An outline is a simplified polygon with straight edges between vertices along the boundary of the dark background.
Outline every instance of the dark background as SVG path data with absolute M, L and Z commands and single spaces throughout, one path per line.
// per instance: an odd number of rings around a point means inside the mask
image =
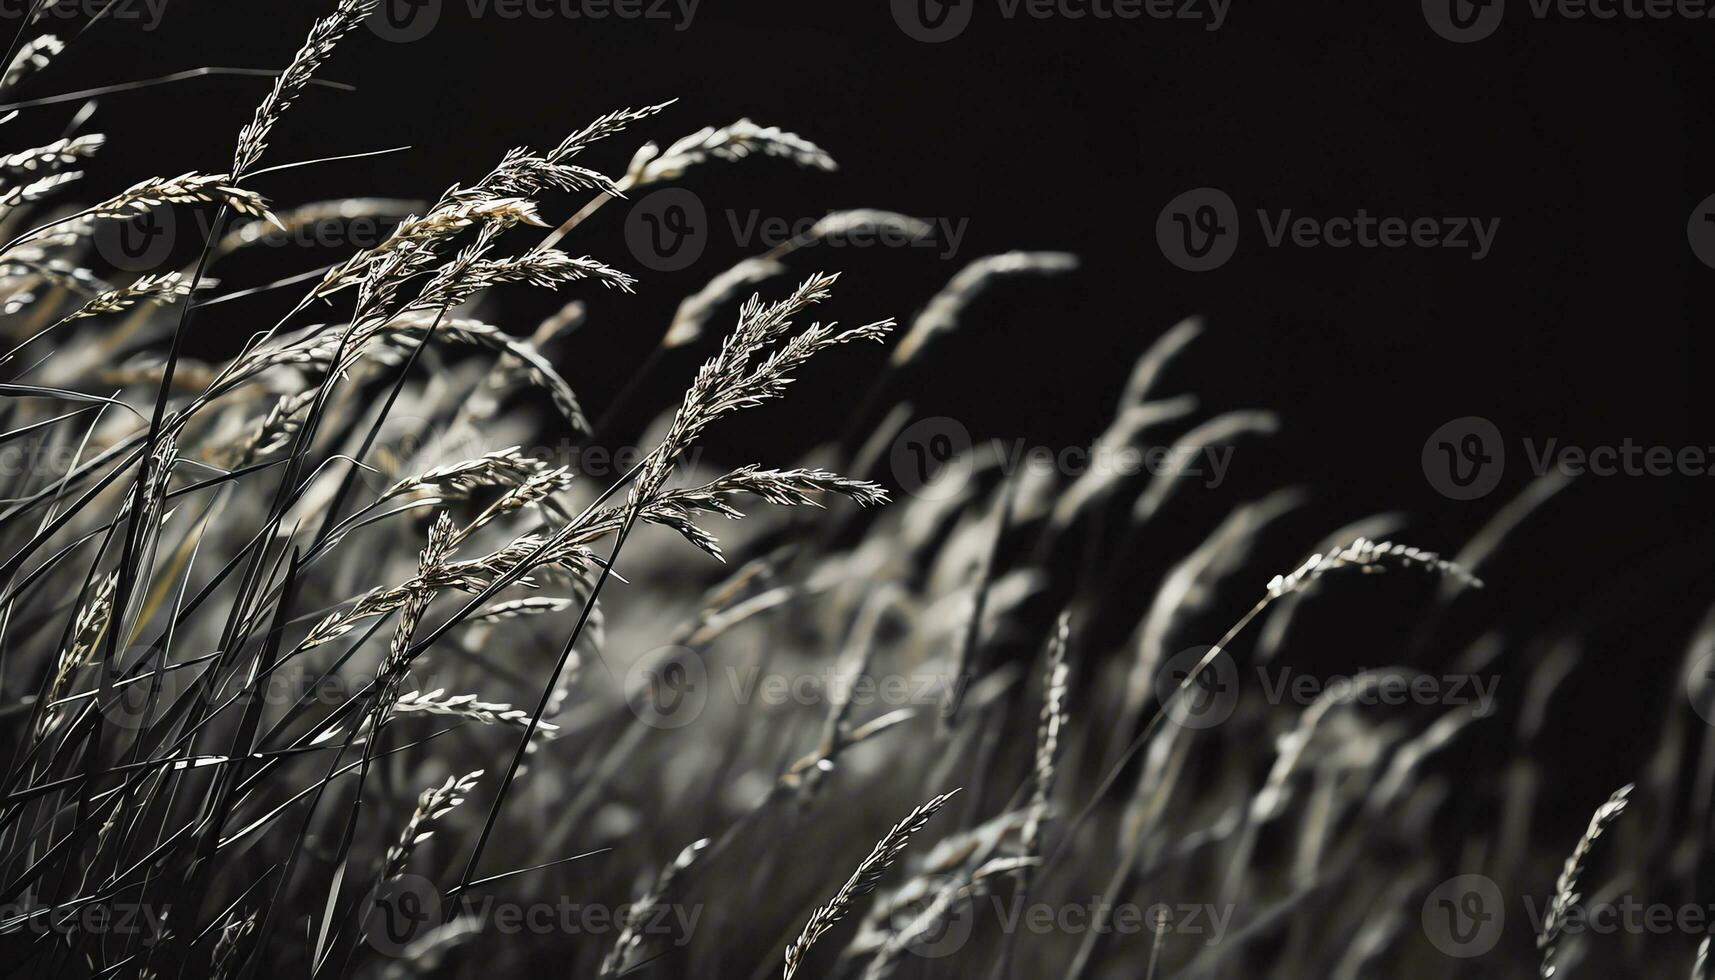
M 846 270 L 830 315 L 845 321 L 910 315 L 960 266 L 982 255 L 1018 248 L 1072 250 L 1085 264 L 1074 277 L 1018 281 L 994 292 L 906 383 L 919 414 L 955 416 L 978 438 L 1019 435 L 1046 445 L 1086 444 L 1106 422 L 1133 359 L 1164 329 L 1190 314 L 1206 316 L 1210 332 L 1173 371 L 1168 388 L 1199 393 L 1205 410 L 1257 407 L 1280 411 L 1285 429 L 1268 455 L 1239 478 L 1260 487 L 1302 483 L 1314 491 L 1327 528 L 1385 508 L 1412 516 L 1411 542 L 1450 552 L 1529 479 L 1520 440 L 1706 447 L 1704 267 L 1687 247 L 1687 217 L 1715 188 L 1710 159 L 1712 21 L 1538 20 L 1517 0 L 1492 38 L 1460 46 L 1435 35 L 1416 3 L 1235 3 L 1219 32 L 1192 21 L 1004 18 L 984 1 L 960 38 L 929 45 L 906 36 L 884 3 L 705 0 L 687 31 L 669 21 L 506 18 L 448 0 L 434 31 L 412 44 L 356 34 L 322 72 L 357 91 L 312 90 L 276 130 L 265 165 L 410 144 L 405 152 L 266 175 L 254 185 L 282 207 L 335 195 L 433 198 L 452 181 L 475 181 L 513 144 L 547 145 L 606 110 L 678 98 L 679 104 L 579 161 L 617 174 L 636 145 L 747 117 L 813 138 L 842 165 L 831 175 L 767 160 L 705 165 L 683 182 L 710 205 L 793 219 L 860 205 L 970 222 L 960 253 L 947 260 L 926 249 L 830 250 L 796 256 L 794 270 Z M 1567 729 L 1581 761 L 1566 794 L 1578 813 L 1634 771 L 1708 591 L 1711 536 L 1708 478 L 1588 477 L 1558 501 L 1513 560 L 1494 570 L 1486 608 L 1519 639 L 1556 628 L 1585 635 L 1588 657 L 1569 698 L 1602 713 L 1602 733 Z M 17 94 L 24 99 L 207 65 L 281 67 L 325 4 L 171 0 L 155 30 L 111 17 Z M 151 174 L 222 170 L 265 81 L 213 77 L 104 97 L 90 126 L 113 141 L 86 181 L 95 195 Z M 638 296 L 590 295 L 591 322 L 553 353 L 590 405 L 608 403 L 659 338 L 678 301 L 743 255 L 721 221 L 702 260 L 680 273 L 653 273 L 627 256 L 616 203 L 564 243 L 639 275 Z M 1493 252 L 1480 263 L 1455 250 L 1267 249 L 1256 232 L 1255 209 L 1314 215 L 1478 216 L 1502 219 Z M 815 366 L 788 404 L 716 435 L 716 452 L 780 462 L 842 426 L 880 353 Z M 1246 218 L 1236 258 L 1213 273 L 1183 273 L 1155 245 L 1155 217 L 1173 196 L 1200 185 L 1225 189 Z M 1432 489 L 1419 462 L 1426 437 L 1443 422 L 1471 414 L 1495 421 L 1512 459 L 1498 491 L 1476 502 L 1453 502 Z M 197 319 L 198 343 L 213 351 L 266 325 L 291 297 L 272 293 Z M 638 391 L 635 422 L 676 398 L 704 350 L 669 357 Z M 521 293 L 497 296 L 489 317 L 526 331 L 559 300 Z M 72 105 L 34 109 L 9 125 L 13 141 L 64 125 Z M 283 255 L 228 274 L 233 289 L 314 264 Z M 551 198 L 543 214 L 555 223 L 580 202 Z

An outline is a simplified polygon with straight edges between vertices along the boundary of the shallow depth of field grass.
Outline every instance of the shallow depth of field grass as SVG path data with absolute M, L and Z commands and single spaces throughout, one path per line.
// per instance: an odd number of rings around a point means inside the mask
M 1215 492 L 1184 472 L 1200 452 L 1267 441 L 1275 413 L 1201 404 L 1186 391 L 1205 369 L 1196 321 L 1165 330 L 1143 354 L 1095 446 L 1116 454 L 1163 446 L 1155 468 L 1029 466 L 916 425 L 897 375 L 923 366 L 1000 281 L 1064 289 L 1074 256 L 1020 251 L 974 261 L 938 294 L 837 324 L 838 278 L 807 263 L 817 240 L 863 227 L 921 235 L 917 219 L 881 210 L 836 212 L 798 239 L 720 275 L 659 329 L 663 348 L 694 350 L 702 362 L 631 459 L 593 473 L 548 448 L 600 443 L 607 406 L 584 404 L 553 353 L 584 321 L 579 295 L 638 288 L 618 243 L 588 239 L 579 225 L 605 201 L 759 155 L 830 168 L 809 139 L 748 121 L 692 132 L 675 105 L 614 110 L 546 148 L 497 148 L 490 173 L 462 175 L 436 202 L 264 200 L 250 179 L 307 151 L 271 144 L 271 131 L 373 7 L 346 0 L 316 25 L 233 143 L 233 157 L 81 204 L 79 161 L 118 153 L 66 105 L 67 137 L 0 158 L 6 459 L 0 514 L 0 705 L 8 750 L 0 817 L 0 931 L 9 969 L 30 976 L 621 976 L 1320 977 L 1704 975 L 1699 928 L 1592 930 L 1587 913 L 1629 897 L 1682 909 L 1701 900 L 1715 749 L 1701 660 L 1715 625 L 1692 639 L 1679 677 L 1646 679 L 1668 702 L 1632 785 L 1584 801 L 1577 834 L 1544 838 L 1534 807 L 1558 775 L 1541 734 L 1578 651 L 1549 642 L 1500 682 L 1507 640 L 1463 612 L 1497 560 L 1562 484 L 1544 479 L 1444 557 L 1397 541 L 1401 517 L 1352 515 L 1346 527 L 1305 527 L 1303 491 Z M 891 350 L 880 375 L 855 380 L 852 422 L 808 457 L 715 468 L 698 452 L 704 434 L 792 394 L 794 378 L 879 341 Z M 270 230 L 363 216 L 398 222 L 381 242 L 269 289 L 301 297 L 277 323 L 254 323 L 217 280 Z M 99 238 L 158 208 L 202 209 L 213 230 L 190 265 L 127 273 L 105 267 Z M 1381 609 L 1393 628 L 1361 638 L 1363 673 L 1300 670 L 1349 609 Z M 493 286 L 561 291 L 568 305 L 541 324 L 487 322 L 483 295 Z M 27 24 L 0 85 L 1 102 L 50 62 L 63 44 Z M 211 331 L 242 338 L 229 360 L 200 360 Z

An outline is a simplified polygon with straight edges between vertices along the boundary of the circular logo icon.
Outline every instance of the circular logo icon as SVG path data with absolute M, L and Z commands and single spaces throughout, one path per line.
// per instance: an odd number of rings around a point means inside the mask
M 973 931 L 975 908 L 970 900 L 957 896 L 964 883 L 949 875 L 930 875 L 925 880 L 927 887 L 922 894 L 894 910 L 889 916 L 894 933 L 907 935 L 906 949 L 914 955 L 931 959 L 942 958 L 956 953 L 966 945 Z
M 166 263 L 174 243 L 176 227 L 175 214 L 170 207 L 162 205 L 150 208 L 142 214 L 125 220 L 104 219 L 96 222 L 91 234 L 94 247 L 98 256 L 116 269 L 132 272 L 143 272 L 157 268 Z
M 409 43 L 426 37 L 436 25 L 441 15 L 442 0 L 381 0 L 375 10 L 366 20 L 366 24 L 373 33 L 385 41 L 396 43 Z
M 1701 201 L 1693 210 L 1688 221 L 1687 232 L 1688 241 L 1693 252 L 1700 261 L 1707 266 L 1715 269 L 1715 193 Z
M 1466 958 L 1484 955 L 1497 944 L 1504 926 L 1504 903 L 1500 889 L 1493 880 L 1481 874 L 1466 874 L 1449 879 L 1432 890 L 1426 898 L 1422 908 L 1423 927 L 1427 937 L 1436 948 L 1450 957 Z
M 1498 428 L 1487 418 L 1468 416 L 1449 421 L 1435 430 L 1426 441 L 1421 452 L 1421 464 L 1427 480 L 1436 491 L 1453 500 L 1471 500 L 1486 496 L 1498 486 L 1504 467 L 1504 444 Z
M 633 205 L 625 221 L 624 234 L 630 253 L 642 265 L 659 272 L 673 272 L 688 267 L 700 257 L 708 241 L 710 227 L 705 207 L 697 195 L 683 188 L 668 188 L 648 194 Z
M 948 417 L 930 417 L 914 422 L 895 438 L 890 454 L 890 463 L 895 482 L 902 492 L 917 497 L 932 500 L 945 500 L 961 492 L 971 476 L 973 464 L 970 454 L 971 442 L 968 430 L 956 420 Z
M 892 13 L 897 24 L 905 34 L 915 40 L 926 43 L 938 43 L 950 40 L 961 34 L 970 23 L 975 0 L 891 0 Z
M 180 692 L 180 671 L 165 671 L 157 674 L 155 669 L 160 663 L 158 649 L 140 644 L 124 648 L 116 662 L 127 668 L 138 666 L 138 676 L 121 681 L 117 676 L 106 698 L 97 705 L 105 722 L 119 729 L 134 731 L 147 727 L 153 710 L 160 710 L 173 703 Z
M 1231 197 L 1219 189 L 1204 187 L 1184 192 L 1172 199 L 1162 210 L 1155 225 L 1158 245 L 1166 258 L 1177 267 L 1190 272 L 1210 271 L 1224 265 L 1235 253 L 1239 235 L 1238 211 Z
M 404 478 L 417 476 L 442 464 L 479 457 L 488 450 L 476 444 L 469 430 L 459 435 L 451 435 L 432 419 L 408 413 L 392 413 L 381 423 L 374 445 L 362 461 L 365 465 L 356 468 L 357 479 L 374 493 L 381 494 L 392 489 Z M 298 431 L 294 426 L 285 438 L 288 446 Z
M 1225 722 L 1234 713 L 1239 695 L 1237 668 L 1230 655 L 1212 646 L 1199 646 L 1182 651 L 1164 663 L 1156 675 L 1155 691 L 1170 720 L 1183 727 L 1196 730 L 1212 728 Z M 1204 664 L 1213 650 L 1213 657 Z
M 699 652 L 686 647 L 670 646 L 656 649 L 637 659 L 627 671 L 624 692 L 631 709 L 644 724 L 661 729 L 677 729 L 696 721 L 706 706 L 709 694 L 707 671 Z
M 1423 13 L 1428 25 L 1442 38 L 1457 43 L 1475 42 L 1490 36 L 1498 27 L 1503 15 L 1505 0 L 1422 0 Z
M 1687 695 L 1695 712 L 1708 724 L 1715 725 L 1715 648 L 1693 660 L 1686 682 Z
M 441 924 L 441 898 L 437 889 L 427 878 L 412 874 L 404 874 L 380 883 L 365 900 L 362 927 L 365 939 L 371 947 L 389 956 L 400 956 L 415 941 Z

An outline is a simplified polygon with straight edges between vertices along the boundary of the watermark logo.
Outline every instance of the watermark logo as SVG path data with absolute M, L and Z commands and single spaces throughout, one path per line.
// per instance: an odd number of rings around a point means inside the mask
M 625 223 L 626 243 L 635 261 L 651 269 L 668 273 L 686 268 L 701 259 L 717 228 L 724 227 L 731 243 L 743 252 L 781 252 L 801 248 L 905 248 L 934 250 L 938 259 L 949 260 L 959 252 L 971 220 L 964 217 L 941 217 L 900 221 L 868 219 L 858 212 L 786 217 L 766 214 L 758 209 L 728 209 L 712 213 L 697 194 L 682 188 L 668 188 L 647 195 L 633 204 Z
M 1475 416 L 1468 416 L 1449 421 L 1435 430 L 1426 441 L 1421 452 L 1421 464 L 1427 480 L 1436 491 L 1454 500 L 1472 500 L 1488 495 L 1498 485 L 1504 469 L 1505 449 L 1499 430 L 1491 420 Z
M 708 243 L 710 227 L 706 209 L 697 195 L 683 188 L 669 188 L 656 191 L 640 199 L 632 206 L 625 223 L 624 234 L 630 252 L 640 263 L 658 272 L 673 272 L 690 266 L 701 256 Z
M 960 35 L 970 23 L 976 0 L 891 0 L 892 14 L 899 27 L 912 39 L 926 43 L 938 43 L 950 40 Z
M 1687 223 L 1687 237 L 1691 250 L 1701 263 L 1711 268 L 1715 268 L 1715 193 L 1701 201 L 1693 210 Z
M 1577 445 L 1563 442 L 1557 437 L 1538 439 L 1526 436 L 1520 440 L 1523 456 L 1531 473 L 1538 477 L 1556 474 L 1566 477 L 1702 477 L 1715 476 L 1715 446 L 1675 446 L 1643 443 L 1628 437 L 1615 444 Z M 1507 453 L 1500 431 L 1490 420 L 1470 415 L 1439 426 L 1425 442 L 1421 456 L 1425 475 L 1437 491 L 1454 500 L 1468 500 L 1487 495 L 1498 483 Z
M 115 662 L 128 669 L 135 667 L 137 676 L 122 679 L 116 676 L 105 699 L 96 705 L 105 723 L 126 731 L 137 731 L 146 728 L 152 720 L 152 714 L 172 704 L 183 689 L 182 671 L 155 670 L 164 662 L 158 648 L 139 643 L 123 649 Z M 64 712 L 74 710 L 69 705 L 57 710 Z M 98 663 L 106 662 L 98 657 Z
M 904 938 L 906 949 L 914 955 L 929 959 L 937 959 L 949 956 L 961 950 L 970 939 L 977 912 L 975 902 L 959 898 L 965 883 L 949 875 L 930 875 L 921 880 L 926 887 L 890 913 L 889 920 L 893 933 Z
M 1715 930 L 1715 906 L 1695 903 L 1673 904 L 1641 901 L 1627 892 L 1614 897 L 1587 901 L 1582 897 L 1563 905 L 1528 894 L 1518 895 L 1524 916 L 1523 924 L 1533 936 L 1543 936 L 1552 922 L 1553 932 L 1559 935 L 1706 936 Z M 1495 947 L 1504 931 L 1506 899 L 1495 881 L 1481 874 L 1463 874 L 1443 882 L 1426 896 L 1420 915 L 1427 939 L 1441 952 L 1456 959 L 1483 956 Z
M 968 430 L 956 420 L 948 417 L 931 417 L 919 420 L 903 430 L 894 441 L 890 455 L 890 464 L 896 485 L 906 494 L 931 500 L 946 500 L 962 491 L 972 472 L 971 439 Z
M 1132 21 L 1144 19 L 1201 23 L 1205 31 L 1214 32 L 1223 26 L 1232 0 L 995 0 L 996 13 L 1003 19 Z M 927 43 L 940 43 L 959 36 L 970 22 L 977 0 L 892 0 L 893 17 L 903 32 L 915 40 Z
M 1687 695 L 1695 712 L 1708 724 L 1715 725 L 1715 648 L 1694 660 L 1686 680 Z
M 1256 670 L 1266 700 L 1271 704 L 1291 703 L 1306 707 L 1325 698 L 1335 703 L 1385 707 L 1416 706 L 1470 706 L 1474 717 L 1489 717 L 1495 710 L 1499 676 L 1459 673 L 1406 675 L 1394 670 L 1368 672 L 1361 669 L 1356 673 L 1326 679 L 1298 672 L 1289 667 L 1273 668 L 1259 664 Z
M 97 220 L 91 235 L 98 257 L 118 270 L 141 273 L 159 268 L 169 260 L 170 254 L 181 234 L 199 243 L 215 236 L 215 212 L 210 209 L 177 210 L 165 204 L 124 220 Z M 295 222 L 285 229 L 263 220 L 247 220 L 231 231 L 223 226 L 220 238 L 225 240 L 230 233 L 235 243 L 222 248 L 371 249 L 385 242 L 400 223 L 401 218 L 378 215 L 327 216 L 316 220 Z
M 706 708 L 709 696 L 709 680 L 705 664 L 697 651 L 681 646 L 669 646 L 655 649 L 636 660 L 627 671 L 624 686 L 624 694 L 631 709 L 641 722 L 651 727 L 668 730 L 681 728 L 694 722 Z
M 375 10 L 366 20 L 366 26 L 377 36 L 383 40 L 395 43 L 407 43 L 420 40 L 428 35 L 438 23 L 442 12 L 442 0 L 381 0 Z
M 1676 20 L 1705 21 L 1715 17 L 1715 4 L 1708 0 L 1530 0 L 1521 8 L 1530 19 L 1537 21 L 1551 20 L 1609 22 L 1619 20 L 1636 22 Z M 1503 17 L 1505 0 L 1424 0 L 1423 7 L 1425 17 L 1432 29 L 1444 39 L 1457 43 L 1467 43 L 1484 39 L 1494 33 Z
M 1426 936 L 1437 949 L 1451 957 L 1468 958 L 1483 955 L 1495 946 L 1503 931 L 1505 919 L 1504 901 L 1498 885 L 1488 877 L 1478 874 L 1467 874 L 1454 877 L 1440 884 L 1428 894 L 1422 907 L 1422 923 Z
M 442 922 L 440 893 L 429 879 L 413 874 L 403 874 L 380 883 L 365 900 L 362 927 L 367 942 L 378 951 L 391 956 L 401 956 L 409 946 Z
M 146 948 L 154 945 L 167 935 L 165 924 L 171 906 L 143 904 L 132 902 L 82 902 L 61 908 L 28 907 L 20 903 L 0 903 L 0 934 L 11 936 L 25 934 L 37 936 L 52 935 L 63 939 L 81 935 L 130 937 Z
M 863 707 L 926 706 L 958 702 L 967 678 L 933 671 L 875 674 L 866 673 L 846 674 L 831 666 L 794 673 L 764 672 L 758 667 L 727 666 L 725 674 L 735 704 L 748 706 L 753 700 L 775 707 L 791 704 L 814 706 L 834 702 Z
M 1505 0 L 1421 0 L 1425 19 L 1434 32 L 1446 40 L 1456 43 L 1468 43 L 1481 40 L 1491 35 L 1498 27 L 1504 12 Z
M 1469 252 L 1470 261 L 1481 261 L 1491 253 L 1501 222 L 1499 217 L 1373 215 L 1364 207 L 1349 215 L 1322 216 L 1298 214 L 1292 208 L 1274 209 L 1259 208 L 1254 211 L 1264 246 L 1270 249 L 1440 249 Z M 1233 257 L 1240 235 L 1241 216 L 1231 197 L 1218 188 L 1202 187 L 1175 196 L 1159 213 L 1156 225 L 1157 242 L 1164 256 L 1176 267 L 1200 273 L 1219 268 Z
M 168 0 L 52 0 L 38 3 L 33 0 L 0 0 L 0 20 L 15 20 L 28 17 L 34 20 L 74 20 L 86 22 L 98 17 L 134 26 L 142 31 L 153 31 L 161 24 Z
M 161 205 L 149 209 L 141 215 L 125 220 L 103 220 L 96 223 L 91 235 L 95 250 L 101 259 L 115 268 L 129 272 L 143 272 L 157 268 L 164 264 L 174 244 L 176 225 L 175 214 L 169 206 Z
M 603 21 L 610 20 L 671 22 L 675 31 L 686 31 L 694 20 L 699 0 L 465 0 L 465 13 L 470 19 Z M 372 32 L 384 40 L 397 43 L 413 42 L 426 37 L 438 23 L 443 12 L 443 0 L 384 0 L 367 22 Z
M 1236 252 L 1239 230 L 1238 210 L 1231 197 L 1219 189 L 1204 187 L 1184 192 L 1168 203 L 1159 214 L 1156 225 L 1157 240 L 1163 254 L 1177 267 L 1192 272 L 1210 271 L 1224 265 Z
M 1184 650 L 1168 660 L 1157 670 L 1155 691 L 1170 720 L 1183 727 L 1195 730 L 1212 728 L 1226 722 L 1235 710 L 1240 693 L 1236 665 L 1226 651 L 1210 646 L 1200 646 Z
M 781 248 L 790 245 L 812 245 L 831 248 L 862 248 L 878 246 L 894 248 L 936 248 L 938 259 L 948 260 L 956 255 L 968 229 L 970 218 L 937 217 L 923 221 L 921 229 L 885 223 L 859 222 L 829 226 L 813 216 L 790 219 L 764 215 L 758 210 L 741 211 L 728 209 L 725 216 L 735 244 L 745 251 Z
M 1143 475 L 1199 480 L 1208 490 L 1220 487 L 1232 462 L 1235 446 L 1177 444 L 1170 446 L 1111 445 L 1099 441 L 1089 445 L 1049 446 L 995 437 L 982 444 L 1006 477 L 1025 472 L 1035 477 L 1058 476 L 1076 478 L 1091 473 L 1123 479 Z M 931 500 L 949 499 L 963 490 L 974 469 L 969 432 L 958 421 L 944 417 L 931 417 L 914 422 L 895 438 L 889 459 L 896 485 L 905 494 Z
M 634 935 L 684 945 L 690 941 L 702 911 L 702 905 L 655 904 L 651 905 L 587 903 L 563 895 L 529 902 L 506 901 L 491 895 L 452 898 L 452 915 L 442 915 L 444 900 L 433 884 L 421 876 L 405 874 L 382 883 L 366 900 L 362 925 L 365 941 L 379 952 L 397 957 L 444 921 L 454 918 L 473 923 L 483 932 L 503 936 L 536 935 L 600 935 L 617 933 L 630 926 Z

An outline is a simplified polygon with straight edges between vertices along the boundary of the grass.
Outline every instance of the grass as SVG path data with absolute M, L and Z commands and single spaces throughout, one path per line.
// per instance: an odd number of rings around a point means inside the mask
M 670 105 L 615 110 L 542 150 L 519 148 L 426 206 L 382 198 L 279 205 L 246 185 L 269 158 L 271 130 L 374 5 L 347 0 L 316 24 L 241 131 L 226 169 L 141 180 L 108 199 L 73 205 L 80 161 L 114 149 L 81 132 L 1 158 L 7 340 L 3 447 L 22 451 L 0 501 L 0 709 L 11 749 L 0 808 L 0 930 L 17 968 L 38 976 L 445 975 L 538 969 L 573 975 L 1331 976 L 1438 976 L 1476 965 L 1500 972 L 1703 974 L 1708 940 L 1682 933 L 1599 935 L 1577 926 L 1581 880 L 1606 874 L 1592 899 L 1696 903 L 1712 787 L 1694 639 L 1653 755 L 1574 840 L 1540 838 L 1529 810 L 1553 776 L 1537 738 L 1567 658 L 1543 657 L 1500 715 L 1450 696 L 1400 707 L 1370 697 L 1403 679 L 1493 672 L 1453 614 L 1551 488 L 1534 488 L 1453 559 L 1385 540 L 1387 515 L 1306 539 L 1293 489 L 1241 500 L 1200 491 L 1182 472 L 1012 470 L 981 445 L 900 496 L 903 370 L 921 368 L 1002 280 L 1050 290 L 1077 262 L 1061 252 L 1014 252 L 977 260 L 928 298 L 815 458 L 710 469 L 698 451 L 704 436 L 754 407 L 790 397 L 791 380 L 858 341 L 887 342 L 893 319 L 845 327 L 812 319 L 833 300 L 838 276 L 791 268 L 820 238 L 862 226 L 921 236 L 921 220 L 870 208 L 827 216 L 806 235 L 717 276 L 662 329 L 661 350 L 693 348 L 705 358 L 635 459 L 608 475 L 526 446 L 598 441 L 615 406 L 585 406 L 552 352 L 586 322 L 578 294 L 644 288 L 617 262 L 564 250 L 603 203 L 706 167 L 765 156 L 824 171 L 834 162 L 807 138 L 745 120 L 636 150 L 617 179 L 599 169 L 612 146 L 669 123 Z M 1380 595 L 1409 610 L 1413 650 L 1298 701 L 1261 698 L 1248 671 L 1293 662 L 1315 611 Z M 1098 447 L 1226 446 L 1275 431 L 1270 412 L 1201 413 L 1192 398 L 1157 391 L 1201 331 L 1191 322 L 1167 331 L 1140 360 Z M 212 274 L 279 229 L 381 214 L 399 219 L 386 238 L 310 275 L 226 293 Z M 112 282 L 93 243 L 104 229 L 165 206 L 216 212 L 196 261 Z M 1435 886 L 1472 873 L 1495 884 L 1511 922 L 1481 951 L 1437 943 Z M 199 333 L 253 329 L 229 301 L 290 289 L 302 297 L 222 361 L 197 360 Z M 492 287 L 567 290 L 572 302 L 535 328 L 480 319 Z M 53 64 L 58 39 L 20 36 L 0 86 L 7 94 Z M 543 220 L 550 195 L 583 199 L 563 223 Z M 1157 547 L 1191 528 L 1193 548 Z

